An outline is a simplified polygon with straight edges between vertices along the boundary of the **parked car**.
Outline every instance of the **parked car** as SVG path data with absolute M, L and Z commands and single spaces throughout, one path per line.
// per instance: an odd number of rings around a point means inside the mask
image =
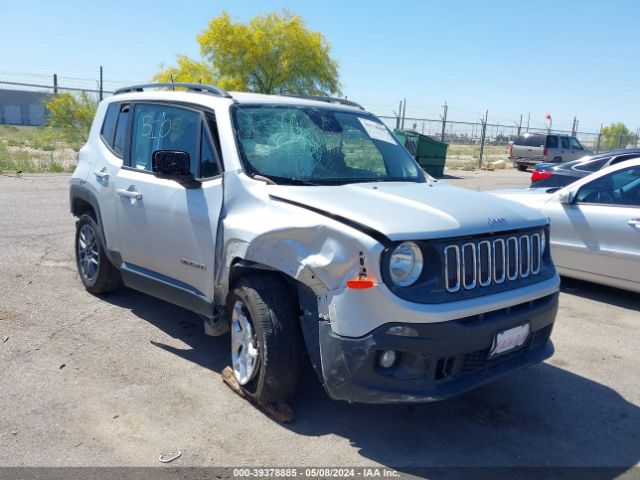
M 580 159 L 569 162 L 557 164 L 551 163 L 541 163 L 536 166 L 531 175 L 531 183 L 530 188 L 548 187 L 563 187 L 598 170 L 620 162 L 640 156 L 640 149 L 636 148 L 632 149 L 624 149 L 604 152 L 591 156 L 585 156 Z
M 526 205 L 538 208 L 551 219 L 551 250 L 554 261 L 561 275 L 640 292 L 640 159 L 636 158 L 615 164 L 579 180 L 563 188 L 493 191 L 494 195 Z
M 381 121 L 351 101 L 321 97 L 294 97 L 225 92 L 217 87 L 176 83 L 138 86 L 122 89 L 101 103 L 70 183 L 71 212 L 78 218 L 75 245 L 79 276 L 89 293 L 103 294 L 125 285 L 194 311 L 204 318 L 205 332 L 216 336 L 231 330 L 230 361 L 235 377 L 246 394 L 260 401 L 281 401 L 291 396 L 299 380 L 302 351 L 306 353 L 330 398 L 362 402 L 412 402 L 437 400 L 455 395 L 512 371 L 548 358 L 554 352 L 550 337 L 557 310 L 559 279 L 547 249 L 548 219 L 540 212 L 481 193 L 453 187 L 427 176 Z
M 509 159 L 519 170 L 524 171 L 540 162 L 560 162 L 573 160 L 592 153 L 581 145 L 577 138 L 573 136 L 558 134 L 525 133 L 517 137 L 515 141 L 509 146 Z

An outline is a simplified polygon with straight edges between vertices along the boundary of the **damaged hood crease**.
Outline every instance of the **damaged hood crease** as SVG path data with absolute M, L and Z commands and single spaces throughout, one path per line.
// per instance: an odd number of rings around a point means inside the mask
M 463 236 L 468 232 L 487 233 L 539 226 L 547 223 L 546 217 L 536 210 L 486 194 L 450 186 L 440 182 L 432 184 L 401 182 L 360 183 L 338 186 L 271 186 L 270 198 L 281 201 L 324 215 L 361 231 L 385 245 L 395 241 Z M 496 228 L 495 219 L 501 219 L 500 225 Z

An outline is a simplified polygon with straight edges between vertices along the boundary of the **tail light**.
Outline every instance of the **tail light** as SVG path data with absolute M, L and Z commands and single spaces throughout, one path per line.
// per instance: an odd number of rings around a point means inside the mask
M 510 144 L 509 147 L 509 156 L 512 156 L 513 144 Z
M 546 157 L 548 156 L 548 148 L 546 147 L 544 147 L 543 152 L 543 156 Z
M 531 177 L 531 181 L 534 182 L 550 178 L 553 174 L 553 173 L 548 171 L 542 170 L 534 170 L 532 173 Z

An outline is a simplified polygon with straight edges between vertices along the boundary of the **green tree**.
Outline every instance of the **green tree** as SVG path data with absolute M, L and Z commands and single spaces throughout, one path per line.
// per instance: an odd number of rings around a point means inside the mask
M 176 67 L 161 67 L 161 71 L 153 78 L 158 81 L 182 81 L 212 83 L 228 90 L 239 90 L 271 94 L 276 93 L 289 93 L 319 95 L 340 93 L 338 64 L 330 55 L 330 46 L 321 33 L 308 30 L 302 18 L 285 11 L 281 14 L 273 13 L 257 16 L 245 23 L 234 22 L 226 12 L 212 19 L 196 40 L 200 43 L 201 62 L 179 54 Z
M 75 96 L 69 93 L 62 93 L 50 96 L 44 104 L 48 112 L 48 125 L 56 130 L 64 136 L 67 140 L 74 141 L 85 141 L 88 135 L 96 110 L 96 102 L 86 92 L 82 92 L 79 96 Z
M 621 122 L 616 122 L 602 129 L 602 136 L 601 145 L 603 149 L 623 148 L 632 143 L 635 147 L 636 139 L 636 135 L 632 132 Z

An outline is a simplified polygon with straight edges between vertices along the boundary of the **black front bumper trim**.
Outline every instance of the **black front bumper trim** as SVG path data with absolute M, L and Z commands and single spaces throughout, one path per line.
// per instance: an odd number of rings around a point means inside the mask
M 391 323 L 381 326 L 364 337 L 356 338 L 341 337 L 333 332 L 328 322 L 319 322 L 319 337 L 322 374 L 325 390 L 333 399 L 367 403 L 404 403 L 436 401 L 457 395 L 491 381 L 514 370 L 543 361 L 553 355 L 554 349 L 549 339 L 558 308 L 558 293 L 540 299 L 475 317 L 428 324 L 413 324 Z M 491 359 L 487 357 L 496 332 L 525 323 L 531 323 L 531 332 L 527 341 L 520 349 Z M 400 356 L 394 367 L 385 370 L 375 363 L 382 350 L 395 350 Z M 385 333 L 392 325 L 409 325 L 418 331 L 419 337 L 402 337 Z

